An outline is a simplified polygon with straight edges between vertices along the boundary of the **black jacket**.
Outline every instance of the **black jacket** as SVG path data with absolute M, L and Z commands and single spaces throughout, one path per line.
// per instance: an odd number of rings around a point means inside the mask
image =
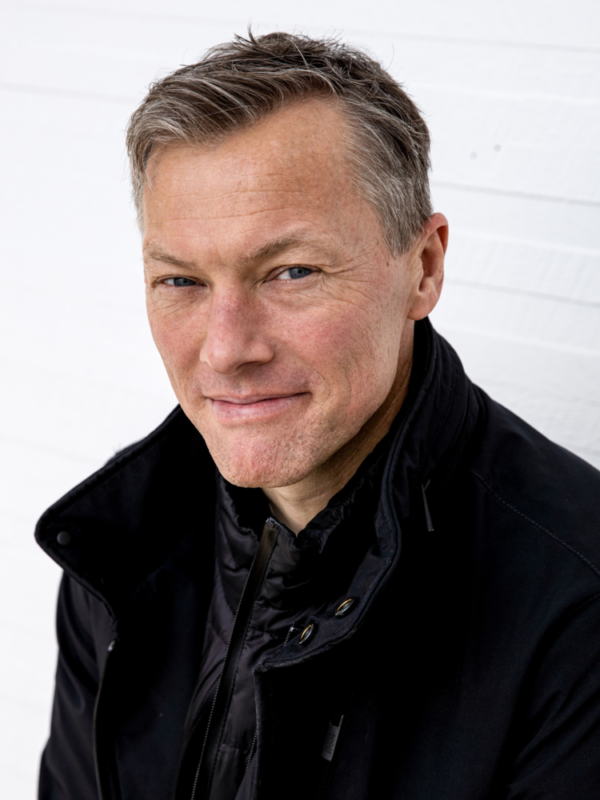
M 374 518 L 380 496 L 381 474 L 394 433 L 390 432 L 360 466 L 355 476 L 297 536 L 273 516 L 266 497 L 261 490 L 235 487 L 216 474 L 215 569 L 212 591 L 204 632 L 200 671 L 194 696 L 189 707 L 184 737 L 186 744 L 177 782 L 177 800 L 190 800 L 196 786 L 196 797 L 208 800 L 235 800 L 248 794 L 244 782 L 251 779 L 250 766 L 257 747 L 254 669 L 298 633 L 305 644 L 309 632 L 316 635 L 308 620 L 327 612 L 341 595 L 346 598 L 337 611 L 338 617 L 351 613 L 357 600 L 349 596 L 349 589 L 368 548 L 376 542 Z
M 256 666 L 257 748 L 244 784 L 244 795 L 262 800 L 396 798 L 413 800 L 598 800 L 600 787 L 600 474 L 582 460 L 553 444 L 471 384 L 452 348 L 424 322 L 417 327 L 425 350 L 422 374 L 405 406 L 383 472 L 379 502 L 373 516 L 375 536 L 348 589 L 312 620 L 315 633 L 302 645 L 297 634 Z M 212 583 L 215 494 L 214 464 L 199 434 L 178 409 L 151 436 L 127 450 L 49 509 L 35 531 L 39 543 L 65 570 L 58 607 L 59 661 L 50 740 L 42 758 L 40 793 L 42 800 L 98 800 L 97 780 L 104 800 L 165 800 L 170 796 L 178 763 L 187 711 L 196 681 Z M 347 595 L 357 598 L 350 614 L 338 618 L 333 612 Z

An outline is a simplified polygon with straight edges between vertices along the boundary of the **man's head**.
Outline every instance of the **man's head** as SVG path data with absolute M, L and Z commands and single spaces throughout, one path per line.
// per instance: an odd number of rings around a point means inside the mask
M 295 484 L 321 468 L 394 403 L 410 372 L 413 321 L 428 315 L 440 294 L 446 221 L 430 209 L 427 178 L 429 141 L 426 126 L 409 98 L 376 62 L 340 44 L 278 34 L 240 41 L 212 50 L 200 64 L 185 68 L 155 85 L 131 121 L 127 137 L 143 234 L 149 317 L 153 333 L 181 406 L 205 438 L 219 469 L 231 482 L 247 486 L 277 487 Z

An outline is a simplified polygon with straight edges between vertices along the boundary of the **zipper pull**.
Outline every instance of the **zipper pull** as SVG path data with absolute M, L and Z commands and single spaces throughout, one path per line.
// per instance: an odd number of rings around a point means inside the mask
M 299 632 L 303 629 L 301 625 L 294 623 L 290 627 L 287 633 L 284 641 L 282 646 L 285 647 L 295 633 Z
M 425 519 L 427 530 L 427 532 L 434 532 L 434 529 L 429 507 L 427 499 L 426 492 L 430 484 L 430 480 L 428 480 L 427 483 L 421 485 L 422 496 L 423 500 L 424 508 Z
M 337 723 L 333 720 L 329 723 L 326 735 L 321 754 L 322 758 L 329 762 L 331 762 L 333 758 L 342 725 L 344 716 L 341 714 Z

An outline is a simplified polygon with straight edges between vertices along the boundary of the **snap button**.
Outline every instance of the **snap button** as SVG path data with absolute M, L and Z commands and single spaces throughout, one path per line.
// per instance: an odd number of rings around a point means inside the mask
M 356 597 L 349 597 L 339 605 L 335 612 L 335 616 L 339 618 L 343 617 L 348 614 L 353 607 L 356 601 Z
M 314 623 L 310 623 L 302 632 L 299 639 L 299 644 L 305 645 L 313 636 L 315 631 L 315 627 Z
M 71 540 L 71 534 L 66 531 L 62 531 L 58 533 L 56 538 L 58 543 L 59 544 L 64 546 L 70 544 Z

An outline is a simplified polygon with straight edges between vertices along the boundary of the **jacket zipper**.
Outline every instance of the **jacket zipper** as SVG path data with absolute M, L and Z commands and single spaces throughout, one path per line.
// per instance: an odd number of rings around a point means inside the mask
M 256 749 L 257 743 L 258 733 L 256 729 L 255 731 L 248 757 L 246 763 L 245 771 L 248 770 Z M 288 643 L 292 636 L 294 632 L 299 632 L 302 628 L 294 623 L 289 628 L 282 646 L 285 647 Z
M 252 759 L 254 755 L 257 743 L 258 733 L 256 729 L 255 731 L 248 757 L 246 762 L 245 773 L 249 769 Z
M 278 527 L 269 519 L 263 529 L 258 548 L 253 560 L 237 609 L 222 669 L 209 716 L 201 753 L 194 778 L 190 800 L 196 800 L 201 777 L 205 785 L 203 800 L 210 795 L 214 765 L 221 739 L 223 716 L 228 706 L 228 698 L 232 691 L 241 649 L 246 638 L 248 624 L 255 599 L 262 584 L 266 570 L 278 536 Z
M 186 736 L 182 747 L 174 783 L 173 800 L 177 800 L 177 786 L 188 747 L 202 719 L 201 715 L 191 726 Z M 206 731 L 201 751 L 200 761 L 202 760 L 210 727 L 213 719 L 216 699 L 223 673 L 223 669 L 220 675 L 212 702 L 207 722 Z M 239 615 L 241 599 L 234 617 L 231 635 L 227 643 L 224 661 L 224 666 L 227 661 L 230 651 L 233 632 Z M 199 763 L 196 773 L 192 789 L 192 799 L 196 791 L 199 774 Z M 246 591 L 250 577 L 250 571 L 249 571 L 243 588 L 241 597 L 243 597 Z M 195 698 L 195 693 L 191 702 L 193 703 Z
M 246 579 L 238 607 L 235 614 L 231 634 L 227 644 L 224 661 L 224 665 L 219 678 L 211 706 L 207 722 L 206 731 L 200 757 L 193 784 L 191 798 L 194 800 L 200 774 L 200 769 L 213 719 L 217 697 L 223 676 L 224 668 L 229 656 L 233 635 L 240 610 L 241 600 L 246 591 L 250 577 L 250 570 Z M 187 745 L 197 726 L 193 726 L 186 741 L 186 747 Z
M 101 768 L 98 741 L 100 735 L 99 730 L 99 711 L 105 685 L 108 663 L 117 643 L 117 639 L 113 639 L 108 646 L 103 666 L 94 708 L 93 725 L 93 752 L 95 773 L 98 791 L 99 800 L 110 800 L 110 785 L 108 776 L 104 775 Z

